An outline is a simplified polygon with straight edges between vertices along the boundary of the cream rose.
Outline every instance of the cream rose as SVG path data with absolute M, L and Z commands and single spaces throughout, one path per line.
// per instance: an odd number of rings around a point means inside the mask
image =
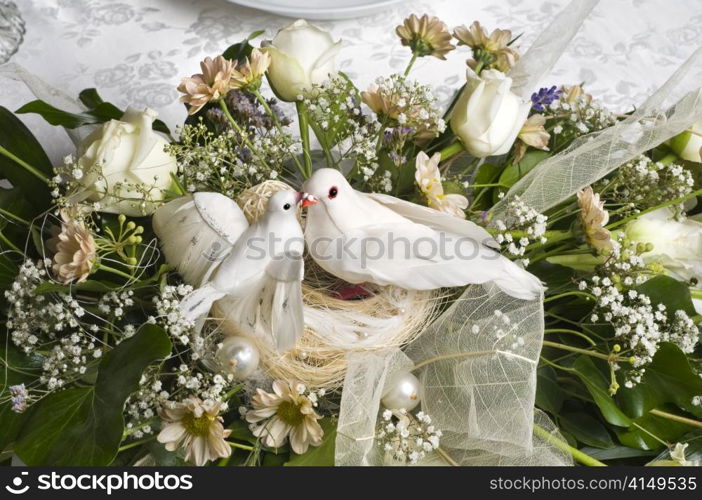
M 466 87 L 456 103 L 450 121 L 451 129 L 461 141 L 465 149 L 474 156 L 482 158 L 488 156 L 505 154 L 511 148 L 527 118 L 531 105 L 530 101 L 525 101 L 511 91 L 512 80 L 503 73 L 496 70 L 484 70 L 479 77 L 471 71 L 468 72 L 468 81 Z
M 702 223 L 689 219 L 682 221 L 675 220 L 671 211 L 667 208 L 663 208 L 644 215 L 627 225 L 625 231 L 627 237 L 634 242 L 651 243 L 653 246 L 652 250 L 642 255 L 646 262 L 659 262 L 669 274 L 678 279 L 687 281 L 695 277 L 702 282 Z
M 262 46 L 271 56 L 271 62 L 267 74 L 271 86 L 280 99 L 287 101 L 295 101 L 298 95 L 303 94 L 305 89 L 311 88 L 313 84 L 322 84 L 331 76 L 336 74 L 334 59 L 340 49 L 341 41 L 334 42 L 329 33 L 303 20 L 298 20 L 278 32 L 272 41 L 263 42 Z
M 152 130 L 152 125 L 158 113 L 148 108 L 141 112 L 129 108 L 120 119 L 107 122 L 93 132 L 83 141 L 78 150 L 78 164 L 83 170 L 81 181 L 91 201 L 99 201 L 100 211 L 115 213 L 122 213 L 129 216 L 139 216 L 151 214 L 159 201 L 163 200 L 165 190 L 172 185 L 171 173 L 175 174 L 177 169 L 176 159 L 163 149 L 169 142 Z
M 685 131 L 672 138 L 669 143 L 674 152 L 682 159 L 693 162 L 702 163 L 702 121 L 698 121 Z

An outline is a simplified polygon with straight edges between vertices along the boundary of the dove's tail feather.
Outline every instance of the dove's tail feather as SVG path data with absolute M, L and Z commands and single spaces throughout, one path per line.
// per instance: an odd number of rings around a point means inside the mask
M 215 301 L 225 296 L 225 293 L 218 291 L 215 287 L 208 283 L 195 290 L 182 299 L 180 303 L 180 310 L 184 317 L 191 321 L 195 321 L 204 316 L 207 315 Z
M 260 286 L 248 289 L 246 294 L 240 297 L 227 296 L 221 303 L 220 310 L 226 310 L 226 318 L 237 326 L 241 332 L 261 339 L 272 344 L 279 352 L 283 352 L 294 347 L 298 338 L 303 334 L 304 325 L 301 284 L 299 280 L 289 281 L 277 280 L 268 276 L 261 280 Z
M 502 273 L 493 279 L 493 282 L 505 293 L 513 297 L 524 300 L 536 300 L 544 290 L 544 286 L 538 278 L 507 258 L 502 259 L 503 265 Z

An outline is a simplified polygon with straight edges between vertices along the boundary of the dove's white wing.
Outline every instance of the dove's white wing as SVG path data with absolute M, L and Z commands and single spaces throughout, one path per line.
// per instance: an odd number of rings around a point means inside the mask
M 266 331 L 273 337 L 278 349 L 282 351 L 292 348 L 304 330 L 304 320 L 301 282 L 304 274 L 304 262 L 301 254 L 295 253 L 287 253 L 281 257 L 273 260 L 266 270 L 266 281 L 262 290 L 261 319 Z
M 245 217 L 235 202 L 222 194 L 204 192 L 179 198 L 159 207 L 153 215 L 152 224 L 168 263 L 176 267 L 186 283 L 195 286 L 205 283 L 232 249 L 238 238 L 249 227 Z
M 539 296 L 543 288 L 538 279 L 502 255 L 470 238 L 440 232 L 423 225 L 409 222 L 404 223 L 386 224 L 369 224 L 355 230 L 347 231 L 324 246 L 318 245 L 319 252 L 313 256 L 319 265 L 329 272 L 351 283 L 372 282 L 381 285 L 392 285 L 411 290 L 424 290 L 494 282 L 509 295 L 520 299 L 531 300 Z
M 380 193 L 359 193 L 362 197 L 371 200 L 414 222 L 425 225 L 435 230 L 469 237 L 485 245 L 496 248 L 500 246 L 487 230 L 470 221 L 423 206 Z

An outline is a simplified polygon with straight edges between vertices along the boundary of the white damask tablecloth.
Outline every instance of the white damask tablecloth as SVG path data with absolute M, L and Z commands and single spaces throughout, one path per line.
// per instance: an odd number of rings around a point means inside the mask
M 181 122 L 186 114 L 175 89 L 180 77 L 198 71 L 198 62 L 207 55 L 213 56 L 257 29 L 266 29 L 268 38 L 291 20 L 218 0 L 14 0 L 26 24 L 26 34 L 18 52 L 10 59 L 73 96 L 86 87 L 97 87 L 105 98 L 122 107 L 128 105 L 153 107 L 170 126 Z M 702 42 L 702 0 L 602 0 L 543 84 L 585 82 L 591 93 L 619 110 L 629 109 L 658 87 Z M 408 13 L 432 13 L 453 26 L 478 20 L 489 29 L 501 26 L 523 34 L 518 44 L 525 49 L 558 11 L 566 5 L 568 0 L 436 0 L 403 2 L 381 14 L 365 18 L 317 23 L 345 42 L 337 65 L 363 88 L 377 76 L 404 68 L 410 51 L 399 44 L 393 29 Z M 416 65 L 413 76 L 432 85 L 440 99 L 447 99 L 464 77 L 466 49 L 452 52 L 446 62 L 426 57 Z M 33 97 L 20 83 L 1 79 L 0 104 L 14 110 Z M 50 140 L 56 135 L 35 116 L 22 118 Z M 49 148 L 53 157 L 63 153 L 55 140 Z

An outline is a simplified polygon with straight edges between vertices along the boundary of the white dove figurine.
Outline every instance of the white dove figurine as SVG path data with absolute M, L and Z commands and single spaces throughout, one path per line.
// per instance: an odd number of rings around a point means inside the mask
M 305 238 L 310 254 L 323 269 L 350 283 L 371 282 L 380 285 L 392 285 L 413 290 L 424 290 L 493 282 L 503 291 L 513 297 L 526 300 L 536 299 L 544 288 L 537 278 L 490 247 L 498 245 L 485 229 L 469 221 L 387 195 L 364 193 L 354 190 L 339 170 L 324 168 L 315 172 L 303 185 L 307 204 L 314 203 L 308 210 Z
M 279 191 L 269 199 L 265 212 L 259 220 L 243 232 L 227 256 L 208 281 L 181 300 L 180 309 L 187 318 L 195 320 L 207 314 L 215 301 L 226 296 L 230 299 L 232 310 L 227 312 L 227 317 L 236 321 L 242 332 L 254 335 L 266 334 L 272 336 L 279 351 L 292 348 L 304 329 L 303 307 L 301 285 L 304 272 L 303 256 L 304 242 L 302 230 L 296 217 L 296 206 L 302 199 L 302 194 L 291 191 Z

